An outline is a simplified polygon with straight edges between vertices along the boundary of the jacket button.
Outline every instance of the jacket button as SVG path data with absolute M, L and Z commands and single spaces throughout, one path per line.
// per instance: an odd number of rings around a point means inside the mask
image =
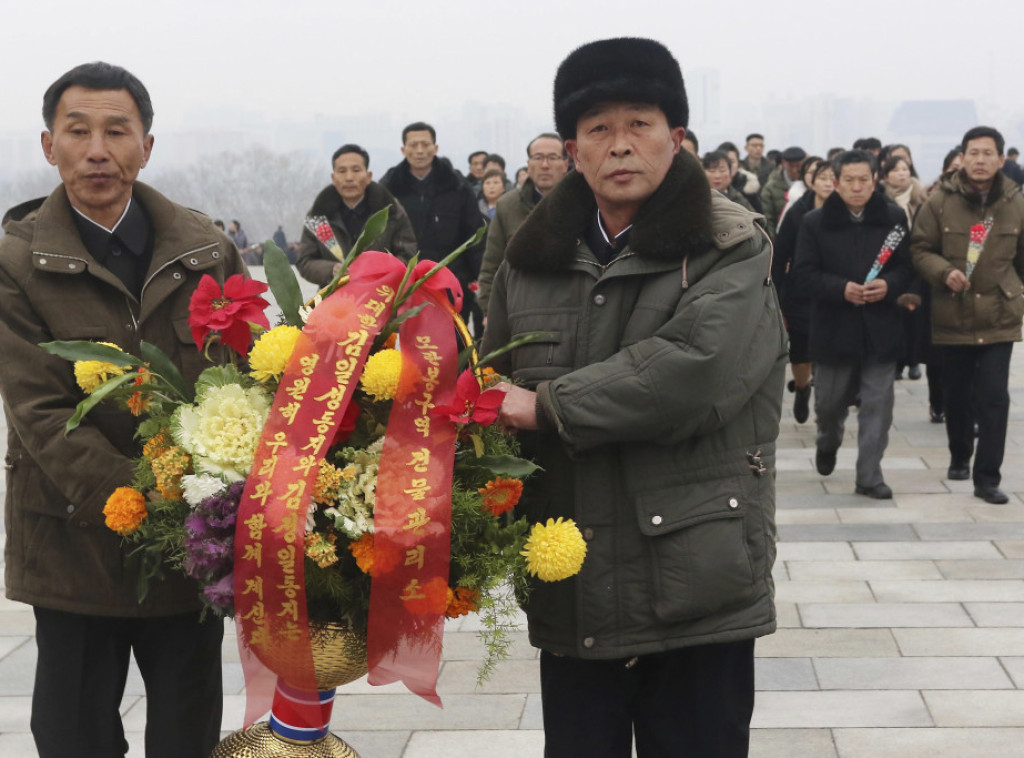
M 183 278 L 183 276 L 181 272 L 174 272 L 172 277 L 176 280 L 179 280 Z
M 730 498 L 728 502 L 729 507 L 733 509 L 734 509 L 738 508 L 739 504 L 738 500 L 735 498 Z
M 75 510 L 75 506 L 72 504 L 68 504 L 66 510 L 68 514 L 72 514 Z
M 589 541 L 593 539 L 595 535 L 593 528 L 585 528 L 582 533 L 583 538 L 587 541 Z
M 217 259 L 219 258 L 219 251 L 213 251 L 211 255 L 212 258 Z
M 660 515 L 656 515 L 651 518 L 651 523 L 656 526 L 662 525 L 663 519 Z
M 584 647 L 589 649 L 594 647 L 596 643 L 595 639 L 592 637 L 586 637 L 583 641 Z
M 77 264 L 73 263 L 69 263 L 68 266 L 69 269 L 73 270 L 77 268 Z
M 976 299 L 979 299 L 981 296 L 980 292 L 975 294 Z
M 46 265 L 48 264 L 48 260 L 44 258 L 40 258 L 39 260 L 39 264 L 42 265 Z
M 606 298 L 603 294 L 598 294 L 593 299 L 594 303 L 598 306 L 602 306 L 606 303 Z
M 198 265 L 198 260 L 195 258 L 191 258 L 190 260 L 190 264 L 193 265 Z

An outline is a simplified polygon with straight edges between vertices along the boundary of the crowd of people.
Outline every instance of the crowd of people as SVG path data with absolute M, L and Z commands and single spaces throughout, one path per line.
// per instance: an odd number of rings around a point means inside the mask
M 939 178 L 926 188 L 920 180 L 909 147 L 868 138 L 857 140 L 851 149 L 833 148 L 825 157 L 809 155 L 797 145 L 778 152 L 778 165 L 764 154 L 764 136 L 750 133 L 746 140 L 747 156 L 739 161 L 735 145 L 726 141 L 700 159 L 711 187 L 739 205 L 763 213 L 775 246 L 772 274 L 786 318 L 789 335 L 793 415 L 798 424 L 808 421 L 813 386 L 817 430 L 816 468 L 825 477 L 833 472 L 850 406 L 857 406 L 859 424 L 855 492 L 878 499 L 893 497 L 880 468 L 891 427 L 895 379 L 919 380 L 926 365 L 930 420 L 947 426 L 950 454 L 949 479 L 973 479 L 976 496 L 994 504 L 1009 500 L 999 488 L 1009 402 L 1007 384 L 1011 343 L 1020 339 L 1024 269 L 1022 171 L 1015 147 L 1005 153 L 1003 137 L 995 128 L 973 128 L 945 158 Z M 691 131 L 685 146 L 696 154 L 698 141 Z
M 510 182 L 503 157 L 480 149 L 469 155 L 465 174 L 440 155 L 435 127 L 418 120 L 400 133 L 403 159 L 375 182 L 369 152 L 351 142 L 331 155 L 330 183 L 312 200 L 309 215 L 326 217 L 343 252 L 349 252 L 374 212 L 389 208 L 387 224 L 369 244 L 400 257 L 440 260 L 486 225 L 486 236 L 451 266 L 466 296 L 463 313 L 502 377 L 499 421 L 540 469 L 524 482 L 517 512 L 533 522 L 572 519 L 588 547 L 583 570 L 568 581 L 534 584 L 524 602 L 531 643 L 539 648 L 546 757 L 621 758 L 676 755 L 683 744 L 695 755 L 746 756 L 754 701 L 754 639 L 774 632 L 775 455 L 788 359 L 795 420 L 805 424 L 815 402 L 817 471 L 832 474 L 850 407 L 860 414 L 855 492 L 873 498 L 893 497 L 882 471 L 897 378 L 928 376 L 931 420 L 947 425 L 950 479 L 973 479 L 975 495 L 990 503 L 1008 502 L 999 485 L 1007 426 L 1009 361 L 1024 315 L 1024 177 L 997 129 L 977 126 L 950 152 L 934 185 L 922 186 L 909 148 L 866 138 L 819 158 L 796 146 L 771 151 L 760 133 L 700 155 L 680 66 L 667 48 L 652 39 L 620 38 L 591 42 L 571 51 L 554 74 L 554 128 L 525 144 L 526 163 Z M 196 585 L 182 576 L 165 577 L 139 602 L 139 569 L 103 522 L 102 503 L 114 488 L 132 481 L 135 419 L 121 412 L 97 413 L 71 435 L 62 433 L 81 398 L 70 365 L 37 347 L 51 339 L 106 340 L 126 347 L 152 341 L 191 383 L 209 362 L 190 340 L 187 308 L 201 277 L 241 274 L 248 241 L 237 219 L 225 228 L 136 181 L 153 148 L 153 107 L 143 83 L 120 67 L 91 62 L 64 73 L 44 94 L 43 152 L 63 180 L 50 196 L 9 210 L 0 242 L 0 382 L 8 423 L 6 593 L 35 607 L 38 656 L 31 725 L 40 756 L 126 754 L 119 706 L 132 653 L 140 665 L 147 690 L 146 756 L 206 757 L 218 739 L 221 710 L 221 621 L 201 613 Z M 294 248 L 296 268 L 308 281 L 324 285 L 338 272 L 339 259 L 308 229 Z

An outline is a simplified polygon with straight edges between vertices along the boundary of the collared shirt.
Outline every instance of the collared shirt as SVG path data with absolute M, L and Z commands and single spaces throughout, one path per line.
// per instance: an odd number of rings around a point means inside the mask
M 101 265 L 116 275 L 136 299 L 140 299 L 142 287 L 151 260 L 153 247 L 153 232 L 151 222 L 140 204 L 130 199 L 124 213 L 112 230 L 108 230 L 74 208 L 73 218 L 82 240 L 89 254 Z
M 354 207 L 350 207 L 343 199 L 340 213 L 343 224 L 354 242 L 362 231 L 370 215 L 368 204 L 364 195 Z
M 621 232 L 615 236 L 613 240 L 609 238 L 600 217 L 600 211 L 596 211 L 593 222 L 588 229 L 586 239 L 588 245 L 594 254 L 603 265 L 607 265 L 627 246 L 632 223 Z

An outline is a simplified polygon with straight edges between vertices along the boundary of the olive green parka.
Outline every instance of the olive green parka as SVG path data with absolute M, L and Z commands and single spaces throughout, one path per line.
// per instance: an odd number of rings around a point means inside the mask
M 676 158 L 663 182 L 639 211 L 624 251 L 604 267 L 581 240 L 596 211 L 595 199 L 582 175 L 572 172 L 538 204 L 517 232 L 494 282 L 484 352 L 532 331 L 544 335 L 497 360 L 496 368 L 537 393 L 540 430 L 519 432 L 523 451 L 544 469 L 527 481 L 519 509 L 532 523 L 565 516 L 577 521 L 589 550 L 580 575 L 558 583 L 535 582 L 526 604 L 532 644 L 550 652 L 591 659 L 623 658 L 701 644 L 749 639 L 773 632 L 776 622 L 773 602 L 775 441 L 778 433 L 787 340 L 770 275 L 771 249 L 758 217 L 711 191 L 700 164 L 686 153 Z

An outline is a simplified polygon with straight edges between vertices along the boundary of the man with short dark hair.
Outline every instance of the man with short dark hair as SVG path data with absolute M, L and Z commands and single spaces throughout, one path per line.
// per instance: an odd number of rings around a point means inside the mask
M 963 168 L 945 176 L 916 215 L 911 248 L 915 267 L 932 288 L 932 342 L 942 350 L 946 427 L 951 458 L 947 477 L 962 481 L 972 477 L 971 460 L 974 456 L 973 477 L 974 495 L 992 504 L 1008 503 L 1008 496 L 999 489 L 1010 405 L 1008 382 L 1013 343 L 1022 339 L 1021 323 L 1024 312 L 1024 200 L 1020 188 L 1002 174 L 1004 140 L 995 128 L 980 126 L 967 131 L 962 140 Z M 975 424 L 977 428 L 977 447 L 975 455 Z
M 506 247 L 512 235 L 542 198 L 556 186 L 568 169 L 568 160 L 561 137 L 557 133 L 545 132 L 534 138 L 527 146 L 528 166 L 528 177 L 523 186 L 505 194 L 498 202 L 494 218 L 489 227 L 480 272 L 477 298 L 486 319 L 491 287 L 495 273 L 504 259 Z
M 134 549 L 104 523 L 103 505 L 117 487 L 131 485 L 139 452 L 134 434 L 139 420 L 109 405 L 97 409 L 73 432 L 64 429 L 85 394 L 76 384 L 73 364 L 44 352 L 37 344 L 55 339 L 109 342 L 137 355 L 143 339 L 165 352 L 191 387 L 204 368 L 213 365 L 194 344 L 188 327 L 189 301 L 201 278 L 212 277 L 220 284 L 245 270 L 235 245 L 205 216 L 174 203 L 136 179 L 151 155 L 153 107 L 144 85 L 128 71 L 102 62 L 74 67 L 54 82 L 44 96 L 42 146 L 45 159 L 57 168 L 62 182 L 48 198 L 29 201 L 7 212 L 0 247 L 0 379 L 8 425 L 5 576 L 7 597 L 35 607 L 37 657 L 31 724 L 40 757 L 123 756 L 128 748 L 119 711 L 132 656 L 141 670 L 148 700 L 144 754 L 149 758 L 206 758 L 219 740 L 222 703 L 221 666 L 222 621 L 211 613 L 202 617 L 197 583 L 174 570 L 150 579 L 144 600 L 137 593 L 145 581 L 143 563 L 128 556 Z M 229 360 L 221 344 L 210 347 L 218 364 Z
M 816 468 L 823 477 L 833 473 L 849 407 L 859 398 L 858 456 L 856 464 L 855 493 L 878 499 L 891 499 L 892 491 L 883 478 L 881 465 L 892 420 L 895 367 L 902 350 L 901 315 L 896 300 L 908 288 L 913 272 L 908 251 L 908 224 L 905 212 L 876 190 L 877 172 L 872 154 L 854 149 L 835 158 L 836 189 L 819 209 L 808 212 L 802 220 L 791 276 L 793 288 L 811 301 L 809 355 L 815 367 L 814 389 L 817 423 Z
M 416 253 L 416 240 L 409 218 L 400 203 L 380 184 L 373 181 L 373 175 L 369 168 L 369 155 L 361 146 L 353 144 L 345 144 L 332 155 L 331 184 L 319 193 L 306 216 L 325 216 L 343 252 L 347 254 L 358 239 L 368 219 L 375 213 L 385 208 L 389 208 L 387 225 L 379 235 L 369 242 L 367 248 L 389 252 L 407 261 Z M 305 279 L 322 287 L 329 284 L 342 264 L 308 228 L 304 227 L 297 253 L 296 267 Z
M 857 139 L 853 145 L 853 150 L 862 150 L 867 152 L 877 159 L 879 156 L 883 147 L 881 142 L 878 138 L 870 137 Z
M 802 163 L 807 156 L 805 151 L 801 147 L 793 146 L 782 152 L 780 156 L 780 166 L 771 173 L 767 182 L 761 189 L 762 212 L 765 216 L 769 233 L 774 238 L 781 215 L 786 205 L 789 189 L 793 183 L 801 179 L 800 172 Z
M 742 167 L 739 156 L 739 151 L 734 143 L 727 141 L 718 146 L 717 151 L 726 154 L 730 176 L 731 186 L 744 197 L 745 202 L 741 204 L 758 213 L 762 211 L 760 196 L 761 184 L 756 174 Z
M 765 145 L 764 135 L 757 133 L 747 135 L 745 146 L 748 155 L 740 162 L 742 167 L 756 175 L 761 187 L 765 186 L 775 166 L 764 157 Z
M 488 155 L 487 151 L 478 150 L 471 153 L 468 157 L 468 172 L 465 178 L 471 187 L 475 192 L 479 193 L 484 174 L 486 170 L 484 165 Z
M 1015 148 L 1009 148 L 1006 153 L 1006 159 L 1001 170 L 1003 174 L 1015 182 L 1019 185 L 1024 185 L 1024 169 L 1016 162 L 1020 152 Z
M 554 89 L 555 123 L 576 166 L 537 206 L 515 233 L 494 282 L 483 349 L 488 352 L 525 333 L 542 332 L 541 337 L 497 358 L 494 368 L 511 377 L 500 411 L 501 422 L 518 431 L 523 453 L 542 467 L 525 482 L 518 510 L 534 522 L 573 519 L 587 544 L 581 573 L 562 582 L 533 582 L 525 604 L 531 643 L 539 648 L 546 757 L 553 758 L 629 758 L 633 741 L 638 756 L 747 756 L 754 695 L 754 639 L 776 629 L 771 568 L 774 557 L 774 460 L 787 342 L 770 277 L 770 244 L 756 216 L 711 191 L 699 163 L 681 149 L 689 113 L 680 66 L 666 48 L 653 40 L 626 38 L 592 42 L 572 52 L 557 70 Z
M 482 223 L 475 194 L 446 159 L 437 157 L 436 130 L 425 122 L 414 122 L 403 129 L 402 162 L 388 170 L 380 183 L 400 202 L 408 215 L 419 246 L 421 259 L 438 261 L 473 236 Z M 483 245 L 478 245 L 461 256 L 450 267 L 462 285 L 464 298 L 462 315 L 467 321 L 477 305 L 470 285 L 478 279 Z

